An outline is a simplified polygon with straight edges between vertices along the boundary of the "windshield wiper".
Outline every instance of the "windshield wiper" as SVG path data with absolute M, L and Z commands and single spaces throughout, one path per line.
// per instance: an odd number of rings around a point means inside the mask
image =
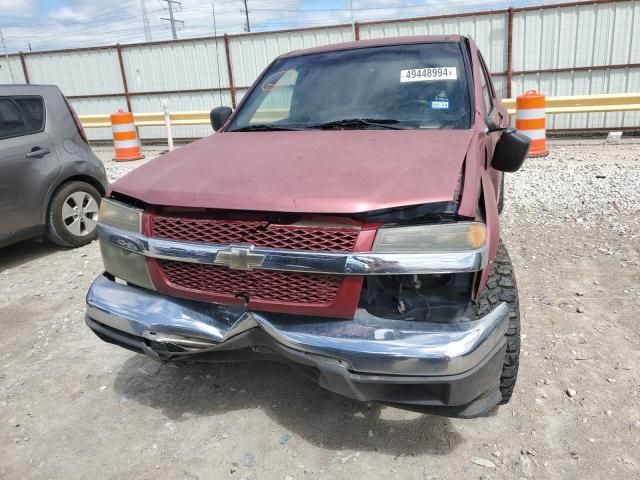
M 356 129 L 361 128 L 370 128 L 372 127 L 399 130 L 404 130 L 406 128 L 395 125 L 401 122 L 399 120 L 391 119 L 377 119 L 355 118 L 353 119 L 345 119 L 310 125 L 306 127 L 310 129 L 339 129 L 352 128 Z
M 227 131 L 232 132 L 241 132 L 264 131 L 294 131 L 303 130 L 299 128 L 283 126 L 272 124 L 256 124 L 252 125 L 249 125 L 230 130 Z

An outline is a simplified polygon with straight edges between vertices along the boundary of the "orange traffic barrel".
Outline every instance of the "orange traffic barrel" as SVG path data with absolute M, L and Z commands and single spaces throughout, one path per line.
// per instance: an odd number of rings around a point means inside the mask
M 115 149 L 114 161 L 130 161 L 144 158 L 141 152 L 141 146 L 136 127 L 134 121 L 132 112 L 119 111 L 110 115 Z
M 530 90 L 516 98 L 516 129 L 530 138 L 531 138 L 531 145 L 528 157 L 541 157 L 549 155 L 546 140 L 545 101 L 545 95 L 532 90 Z

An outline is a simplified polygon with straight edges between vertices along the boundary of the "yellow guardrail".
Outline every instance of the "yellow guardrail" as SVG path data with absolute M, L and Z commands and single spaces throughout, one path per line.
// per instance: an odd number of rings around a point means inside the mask
M 640 93 L 629 93 L 627 94 L 610 94 L 579 96 L 568 96 L 546 97 L 546 114 L 572 113 L 613 112 L 640 110 Z M 516 105 L 515 99 L 504 99 L 503 103 L 508 110 L 510 114 L 514 114 Z
M 570 96 L 546 97 L 546 114 L 575 113 L 615 112 L 640 110 L 640 93 L 630 93 L 628 94 L 615 94 L 580 96 Z M 209 111 L 194 111 L 192 112 L 172 112 L 170 116 L 172 125 L 210 125 Z M 164 126 L 164 113 L 134 113 L 134 121 L 137 126 Z M 109 113 L 99 115 L 80 115 L 80 120 L 85 128 L 111 127 Z M 283 111 L 278 109 L 272 109 L 263 113 L 264 120 L 283 118 Z M 502 100 L 510 114 L 514 114 L 516 102 L 514 98 Z

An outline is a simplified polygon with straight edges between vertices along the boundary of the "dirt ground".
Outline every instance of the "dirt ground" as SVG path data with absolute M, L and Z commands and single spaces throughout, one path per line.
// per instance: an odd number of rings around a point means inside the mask
M 529 161 L 521 172 L 508 176 L 502 234 L 514 262 L 520 290 L 523 325 L 521 369 L 513 400 L 490 417 L 471 420 L 454 420 L 359 403 L 328 393 L 282 364 L 254 363 L 178 367 L 159 363 L 100 341 L 84 324 L 84 296 L 93 278 L 102 271 L 97 243 L 77 250 L 62 250 L 47 243 L 25 242 L 0 250 L 0 478 L 77 479 L 95 478 L 276 479 L 540 479 L 640 479 L 640 144 L 603 145 L 599 142 L 554 142 L 550 158 Z M 105 161 L 113 179 L 133 167 Z

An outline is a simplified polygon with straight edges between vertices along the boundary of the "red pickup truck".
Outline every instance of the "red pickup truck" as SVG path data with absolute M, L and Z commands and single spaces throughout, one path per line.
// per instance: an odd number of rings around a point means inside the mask
M 362 401 L 377 402 L 426 413 L 463 417 L 477 417 L 510 399 L 518 370 L 520 323 L 516 283 L 507 251 L 500 241 L 499 214 L 504 173 L 518 170 L 527 155 L 530 140 L 509 127 L 509 120 L 478 49 L 471 39 L 459 36 L 429 36 L 352 42 L 298 51 L 278 57 L 256 81 L 235 111 L 221 106 L 210 113 L 216 133 L 147 163 L 115 183 L 101 205 L 99 235 L 105 270 L 93 283 L 87 295 L 87 325 L 102 339 L 162 361 L 200 361 L 225 362 L 255 358 L 288 362 L 329 390 Z

